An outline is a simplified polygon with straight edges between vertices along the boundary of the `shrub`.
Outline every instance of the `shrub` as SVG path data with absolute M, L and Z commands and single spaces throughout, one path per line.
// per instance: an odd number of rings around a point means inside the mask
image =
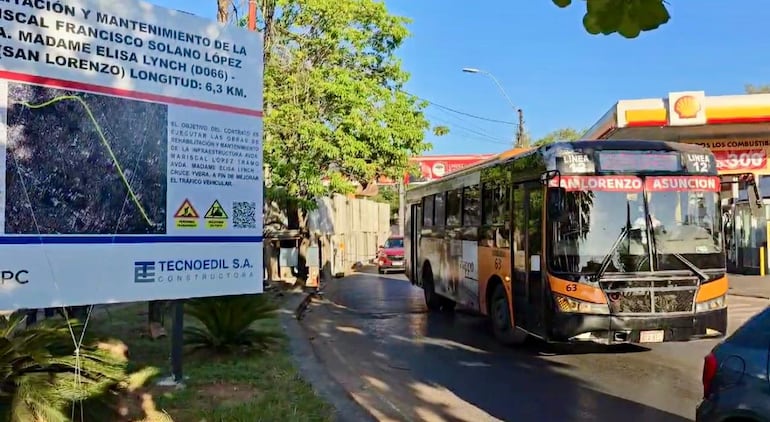
M 269 298 L 263 295 L 236 295 L 194 299 L 188 300 L 185 305 L 185 313 L 199 322 L 201 326 L 189 326 L 184 329 L 186 347 L 192 350 L 207 349 L 218 353 L 230 352 L 236 349 L 251 349 L 266 348 L 275 343 L 282 335 L 264 327 L 257 327 L 255 323 L 267 321 L 274 318 L 278 308 Z
M 24 313 L 19 312 L 6 316 L 0 316 L 0 420 L 13 421 L 45 421 L 49 422 L 70 421 L 73 416 L 87 420 L 115 420 L 111 416 L 116 409 L 112 404 L 117 395 L 120 383 L 126 380 L 126 358 L 98 346 L 87 335 L 80 349 L 79 363 L 75 353 L 75 345 L 66 321 L 58 320 L 45 320 L 27 328 L 23 327 L 25 319 Z M 73 332 L 81 333 L 82 325 L 73 319 L 72 324 Z

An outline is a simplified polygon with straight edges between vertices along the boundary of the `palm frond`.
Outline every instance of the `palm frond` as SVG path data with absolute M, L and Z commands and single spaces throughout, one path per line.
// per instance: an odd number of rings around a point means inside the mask
M 77 357 L 68 322 L 76 333 L 83 329 L 77 321 L 47 320 L 30 327 L 23 327 L 23 314 L 15 313 L 0 318 L 0 372 L 0 419 L 15 421 L 47 421 L 52 422 L 69 421 L 73 403 L 89 402 L 89 407 L 95 409 L 99 407 L 97 402 L 109 401 L 115 394 L 110 394 L 126 377 L 126 359 L 94 346 L 88 333 L 83 337 L 86 342 L 81 346 Z M 106 420 L 104 416 L 96 420 Z
M 226 352 L 236 348 L 265 348 L 276 342 L 282 335 L 268 330 L 254 327 L 256 323 L 274 318 L 278 308 L 268 297 L 261 295 L 238 295 L 195 299 L 189 300 L 185 306 L 186 314 L 194 319 L 201 325 L 185 327 L 185 345 L 191 350 L 208 349 L 219 352 Z

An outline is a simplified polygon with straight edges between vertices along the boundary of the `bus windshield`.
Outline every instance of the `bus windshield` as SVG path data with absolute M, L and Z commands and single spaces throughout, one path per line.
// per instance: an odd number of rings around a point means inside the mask
M 722 266 L 721 217 L 719 211 L 719 197 L 720 183 L 718 177 L 706 176 L 609 176 L 564 176 L 551 180 L 548 198 L 549 215 L 550 261 L 553 271 L 591 275 L 598 274 L 605 260 L 607 266 L 600 272 L 638 272 L 656 270 L 687 270 L 694 266 L 698 268 L 718 268 Z

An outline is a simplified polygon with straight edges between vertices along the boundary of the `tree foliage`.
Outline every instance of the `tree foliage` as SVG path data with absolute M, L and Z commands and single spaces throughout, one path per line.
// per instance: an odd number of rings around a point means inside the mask
M 450 131 L 449 127 L 444 125 L 438 125 L 433 127 L 433 132 L 435 136 L 442 136 L 447 135 Z
M 770 93 L 770 85 L 760 85 L 746 84 L 745 87 L 745 92 L 748 94 L 757 94 Z
M 300 209 L 313 208 L 317 197 L 334 193 L 346 193 L 352 189 L 351 180 L 366 184 L 379 175 L 396 177 L 408 167 L 408 158 L 431 147 L 424 140 L 426 131 L 432 129 L 422 112 L 426 104 L 400 90 L 409 77 L 394 54 L 408 35 L 406 18 L 390 15 L 383 2 L 373 0 L 259 0 L 260 25 L 265 41 L 264 104 L 264 157 L 271 181 L 265 192 L 268 198 L 297 200 Z M 436 127 L 435 134 L 447 133 L 442 127 Z
M 599 34 L 609 35 L 615 33 L 627 38 L 636 38 L 641 32 L 653 30 L 668 22 L 670 17 L 665 0 L 585 0 L 586 6 L 586 12 L 583 18 L 583 25 L 588 32 L 594 35 Z M 551 0 L 559 7 L 564 8 L 571 5 L 572 0 Z
M 544 136 L 533 143 L 533 146 L 537 146 L 549 144 L 558 141 L 571 141 L 580 139 L 582 135 L 585 131 L 579 131 L 572 128 L 561 128 L 548 133 Z

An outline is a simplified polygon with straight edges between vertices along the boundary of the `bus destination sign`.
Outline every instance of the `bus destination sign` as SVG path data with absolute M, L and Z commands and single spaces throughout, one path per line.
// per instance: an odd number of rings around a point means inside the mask
M 616 171 L 620 172 L 629 171 L 653 171 L 675 172 L 681 170 L 680 159 L 679 153 L 675 152 L 618 151 L 601 151 L 598 155 L 599 164 L 601 171 Z
M 559 171 L 563 173 L 591 173 L 595 172 L 595 166 L 591 156 L 582 152 L 571 151 L 567 152 L 564 152 L 560 155 L 556 157 L 556 166 Z
M 716 173 L 717 167 L 715 158 L 711 154 L 697 153 L 683 153 L 684 163 L 686 171 L 690 173 L 697 173 L 701 174 L 706 173 Z

